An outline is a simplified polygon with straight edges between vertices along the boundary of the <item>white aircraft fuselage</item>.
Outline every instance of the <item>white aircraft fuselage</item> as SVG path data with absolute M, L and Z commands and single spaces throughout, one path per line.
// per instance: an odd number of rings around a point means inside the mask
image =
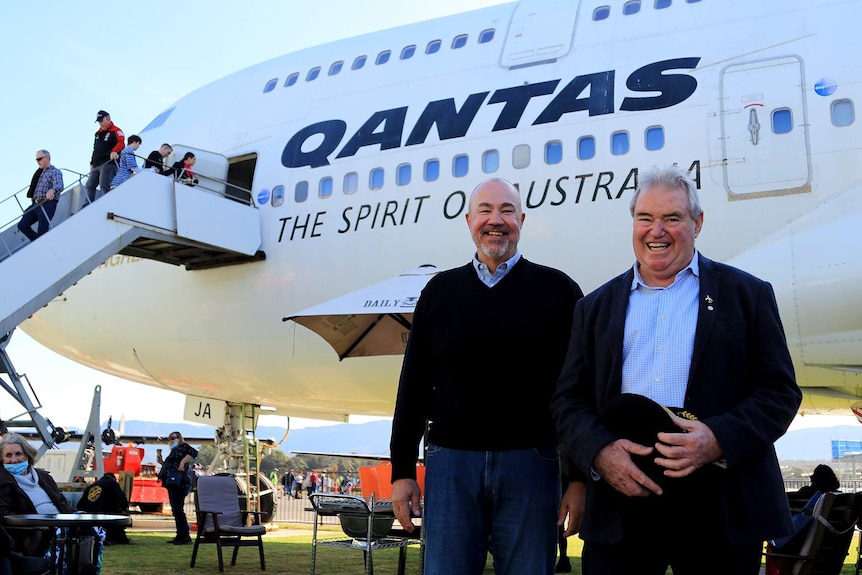
M 740 267 L 774 284 L 799 383 L 807 395 L 802 410 L 848 408 L 859 402 L 862 307 L 857 289 L 862 283 L 862 123 L 852 115 L 862 96 L 862 69 L 854 62 L 862 47 L 857 29 L 861 4 L 853 1 L 676 1 L 662 10 L 645 1 L 637 14 L 623 15 L 623 2 L 613 2 L 608 19 L 594 20 L 593 4 L 565 0 L 525 0 L 310 48 L 250 67 L 186 95 L 140 133 L 154 149 L 161 141 L 212 151 L 232 159 L 256 158 L 251 191 L 259 210 L 265 261 L 198 272 L 126 256 L 113 257 L 21 326 L 39 342 L 71 359 L 123 378 L 192 395 L 276 407 L 281 414 L 343 420 L 350 414 L 391 415 L 401 361 L 399 356 L 339 359 L 319 336 L 281 317 L 426 263 L 445 269 L 466 263 L 475 252 L 464 218 L 469 190 L 488 177 L 504 177 L 519 186 L 526 215 L 520 249 L 525 258 L 565 270 L 588 292 L 634 264 L 629 207 L 639 168 L 676 163 L 692 172 L 699 186 L 706 219 L 696 246 L 708 257 Z M 387 62 L 374 63 L 386 49 L 392 51 Z M 440 50 L 425 53 L 436 39 Z M 364 67 L 350 69 L 364 55 Z

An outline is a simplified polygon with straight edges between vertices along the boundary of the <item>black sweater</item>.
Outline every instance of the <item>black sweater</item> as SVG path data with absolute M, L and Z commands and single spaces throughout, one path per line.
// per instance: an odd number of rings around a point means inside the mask
M 497 451 L 558 445 L 550 410 L 550 403 L 567 349 L 575 303 L 583 296 L 580 287 L 566 275 L 558 270 L 529 262 L 522 257 L 503 279 L 491 289 L 482 282 L 471 264 L 440 273 L 429 281 L 418 302 L 402 368 L 392 429 L 391 452 L 393 479 L 414 478 L 419 442 L 424 432 L 426 419 L 430 421 L 429 443 L 462 450 Z

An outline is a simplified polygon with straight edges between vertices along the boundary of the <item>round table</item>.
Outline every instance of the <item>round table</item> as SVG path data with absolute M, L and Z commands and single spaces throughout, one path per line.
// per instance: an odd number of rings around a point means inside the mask
M 52 553 L 52 572 L 62 572 L 62 567 L 65 563 L 67 568 L 66 572 L 70 575 L 78 573 L 77 548 L 79 528 L 99 526 L 107 526 L 126 527 L 131 525 L 131 517 L 123 515 L 79 513 L 62 513 L 60 514 L 30 514 L 8 515 L 2 520 L 4 525 L 14 528 L 31 528 L 35 529 L 52 528 L 65 528 L 69 530 L 64 538 L 57 541 L 59 552 L 59 558 Z

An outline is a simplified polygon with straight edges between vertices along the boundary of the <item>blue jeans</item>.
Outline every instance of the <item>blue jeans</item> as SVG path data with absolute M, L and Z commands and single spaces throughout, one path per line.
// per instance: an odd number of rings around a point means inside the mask
M 492 553 L 495 573 L 499 575 L 541 575 L 554 573 L 557 537 L 557 519 L 561 495 L 559 457 L 555 447 L 492 452 L 462 451 L 429 444 L 427 452 L 423 527 L 426 541 L 425 575 L 482 575 L 488 550 Z
M 31 241 L 46 233 L 49 228 L 49 224 L 55 213 L 58 203 L 57 199 L 50 201 L 45 201 L 39 204 L 34 204 L 27 208 L 17 226 L 20 231 Z M 32 226 L 38 221 L 37 231 L 33 231 Z
M 98 185 L 103 195 L 110 191 L 110 184 L 119 169 L 116 161 L 110 160 L 109 161 L 94 169 L 89 174 L 86 185 L 86 193 L 90 204 L 96 200 L 96 189 Z
M 184 505 L 185 499 L 189 492 L 188 486 L 185 485 L 177 487 L 166 487 L 169 496 L 169 500 L 176 527 L 176 540 L 185 540 L 189 539 L 190 528 L 185 514 Z

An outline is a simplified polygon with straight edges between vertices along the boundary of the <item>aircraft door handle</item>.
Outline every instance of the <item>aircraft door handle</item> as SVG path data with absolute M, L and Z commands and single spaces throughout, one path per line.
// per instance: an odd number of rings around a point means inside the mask
M 759 133 L 760 125 L 758 121 L 756 109 L 751 108 L 749 116 L 749 122 L 748 129 L 750 133 L 751 141 L 753 145 L 757 145 L 759 138 Z

